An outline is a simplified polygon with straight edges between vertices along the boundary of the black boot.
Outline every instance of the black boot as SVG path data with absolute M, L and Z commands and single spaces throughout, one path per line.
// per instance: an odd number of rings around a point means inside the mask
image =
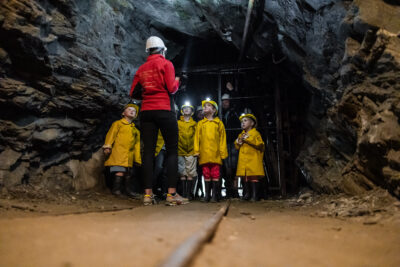
M 211 202 L 213 202 L 214 203 L 219 201 L 219 196 L 218 191 L 219 185 L 219 181 L 213 181 L 212 184 L 212 195 Z
M 119 196 L 122 194 L 121 191 L 121 185 L 123 177 L 121 176 L 114 175 L 114 179 L 112 189 L 112 194 Z
M 254 202 L 255 202 L 259 200 L 258 197 L 258 187 L 259 183 L 257 182 L 251 182 L 252 186 L 252 194 L 251 201 Z
M 203 201 L 205 202 L 209 202 L 210 200 L 210 188 L 211 190 L 210 186 L 211 182 L 209 181 L 205 181 L 205 193 L 204 191 L 205 195 Z
M 244 182 L 243 185 L 243 200 L 249 200 L 250 198 L 250 182 Z
M 182 194 L 183 197 L 186 198 L 187 198 L 187 180 L 181 180 Z
M 125 176 L 124 179 L 124 188 L 125 194 L 129 197 L 134 198 L 136 199 L 140 197 L 140 194 L 134 192 L 133 188 L 132 190 L 132 185 L 131 181 L 132 181 L 131 177 L 127 176 Z
M 237 199 L 239 198 L 238 189 L 239 188 L 235 187 L 232 189 L 232 198 Z
M 187 180 L 187 185 L 186 183 L 187 189 L 186 188 L 187 193 L 187 197 L 189 200 L 193 200 L 193 180 Z

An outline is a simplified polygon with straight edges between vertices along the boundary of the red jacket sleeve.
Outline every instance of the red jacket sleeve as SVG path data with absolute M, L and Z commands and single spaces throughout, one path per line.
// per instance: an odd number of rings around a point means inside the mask
M 173 65 L 170 61 L 166 61 L 165 68 L 164 66 L 165 74 L 165 82 L 168 90 L 170 94 L 175 94 L 177 91 L 179 87 L 179 82 L 175 80 L 175 70 Z

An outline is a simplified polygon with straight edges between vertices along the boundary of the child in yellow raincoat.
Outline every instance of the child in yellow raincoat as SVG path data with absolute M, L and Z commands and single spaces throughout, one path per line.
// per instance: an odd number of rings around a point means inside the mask
M 194 113 L 194 107 L 187 101 L 181 108 L 181 113 L 182 115 L 178 121 L 178 131 L 179 135 L 178 142 L 178 172 L 181 178 L 182 186 L 182 196 L 186 198 L 193 199 L 192 192 L 193 178 L 197 176 L 197 159 L 194 155 L 194 139 L 196 127 L 197 123 L 193 120 L 192 116 Z
M 204 200 L 207 202 L 210 201 L 210 184 L 212 180 L 212 202 L 218 202 L 217 191 L 219 187 L 220 169 L 222 162 L 228 155 L 226 141 L 226 135 L 225 128 L 221 120 L 216 116 L 218 112 L 218 105 L 213 101 L 208 99 L 203 101 L 202 100 L 203 111 L 205 118 L 198 122 L 195 135 L 194 144 L 194 153 L 199 156 L 199 165 L 201 165 L 205 183 L 205 196 Z
M 236 175 L 243 178 L 244 182 L 244 199 L 249 201 L 250 195 L 250 182 L 251 184 L 252 192 L 251 201 L 258 201 L 258 191 L 259 179 L 264 177 L 265 175 L 263 164 L 264 143 L 260 134 L 255 128 L 257 123 L 256 117 L 252 114 L 244 114 L 240 116 L 241 126 L 243 130 L 235 141 L 235 146 L 239 151 L 239 156 Z
M 121 119 L 114 122 L 106 135 L 105 143 L 103 146 L 104 153 L 107 157 L 104 165 L 110 167 L 110 171 L 114 176 L 112 189 L 112 193 L 116 195 L 121 195 L 122 180 L 125 180 L 125 190 L 128 195 L 134 196 L 134 193 L 130 191 L 127 186 L 130 182 L 130 169 L 134 163 L 141 165 L 140 144 L 140 133 L 133 122 L 133 121 L 137 116 L 139 108 L 136 104 L 127 104 L 124 108 Z

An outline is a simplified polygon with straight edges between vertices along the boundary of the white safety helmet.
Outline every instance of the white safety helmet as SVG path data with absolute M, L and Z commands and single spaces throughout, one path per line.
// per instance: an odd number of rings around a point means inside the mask
M 222 95 L 221 99 L 224 100 L 230 99 L 230 98 L 229 94 L 226 94 L 226 93 Z
M 148 38 L 146 42 L 146 52 L 149 52 L 149 49 L 154 48 L 163 48 L 164 51 L 168 50 L 167 49 L 162 39 L 156 36 L 152 36 Z

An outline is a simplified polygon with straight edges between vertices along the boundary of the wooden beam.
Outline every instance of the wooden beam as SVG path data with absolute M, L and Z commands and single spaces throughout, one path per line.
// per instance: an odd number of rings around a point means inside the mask
M 248 63 L 246 64 L 236 64 L 214 65 L 210 65 L 191 67 L 187 67 L 183 72 L 182 68 L 176 68 L 176 73 L 179 73 L 184 72 L 189 74 L 194 73 L 211 74 L 216 75 L 221 73 L 222 74 L 230 74 L 241 73 L 247 71 L 255 70 L 260 69 L 265 69 L 266 65 L 265 64 L 257 63 Z
M 278 72 L 276 70 L 275 75 L 275 110 L 276 116 L 277 138 L 277 148 L 278 170 L 278 175 L 280 183 L 281 191 L 282 196 L 286 196 L 286 190 L 285 167 L 285 160 L 283 154 L 283 141 L 282 120 L 281 97 L 280 93 L 279 82 Z

